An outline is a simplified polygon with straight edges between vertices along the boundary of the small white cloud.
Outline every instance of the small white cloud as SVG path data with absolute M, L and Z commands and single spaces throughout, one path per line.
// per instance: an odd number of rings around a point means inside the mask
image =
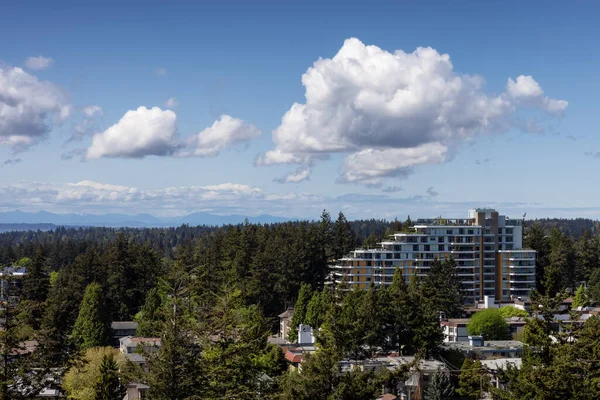
M 0 146 L 7 146 L 16 151 L 21 151 L 43 140 L 53 127 L 61 124 L 71 115 L 71 105 L 62 89 L 48 81 L 42 81 L 18 67 L 0 67 Z
M 87 159 L 97 159 L 103 157 L 128 158 L 141 158 L 152 155 L 161 156 L 172 154 L 177 146 L 177 122 L 176 114 L 169 110 L 162 110 L 156 106 L 150 109 L 142 106 L 135 110 L 128 111 L 118 122 L 101 133 L 94 135 L 92 143 L 87 152 Z
M 534 80 L 532 76 L 519 75 L 515 81 L 508 77 L 507 88 L 508 95 L 516 100 L 539 107 L 552 114 L 561 115 L 568 106 L 568 102 L 564 100 L 558 100 L 543 96 L 544 92 L 538 82 Z
M 169 109 L 173 109 L 177 108 L 178 104 L 179 104 L 175 97 L 170 97 L 165 103 L 165 107 Z
M 36 56 L 38 57 L 30 57 L 25 60 L 25 65 L 28 69 L 35 70 L 41 70 L 49 68 L 53 63 L 54 62 L 52 58 L 40 56 Z
M 534 80 L 532 76 L 528 76 L 520 75 L 515 81 L 508 77 L 507 90 L 509 95 L 515 98 L 534 98 L 539 97 L 544 93 L 540 86 L 538 82 Z
M 185 140 L 185 146 L 176 155 L 180 157 L 189 157 L 193 156 L 206 157 L 216 156 L 223 148 L 231 146 L 237 143 L 248 141 L 260 135 L 261 131 L 255 126 L 228 115 L 221 115 L 220 119 L 214 122 L 213 125 L 205 129 L 199 133 Z
M 158 76 L 166 76 L 168 73 L 167 69 L 162 67 L 160 67 L 155 70 L 157 71 L 155 71 Z
M 294 172 L 290 173 L 283 177 L 275 180 L 275 182 L 284 183 L 298 183 L 309 179 L 310 173 L 310 167 L 305 166 L 299 168 Z

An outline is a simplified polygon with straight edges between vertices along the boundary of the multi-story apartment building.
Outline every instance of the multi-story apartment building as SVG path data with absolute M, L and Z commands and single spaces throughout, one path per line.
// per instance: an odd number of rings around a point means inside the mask
M 395 269 L 400 267 L 407 284 L 414 275 L 424 276 L 428 273 L 431 263 L 435 259 L 443 260 L 450 257 L 455 258 L 458 275 L 462 281 L 466 303 L 474 303 L 489 296 L 498 300 L 505 300 L 528 297 L 531 289 L 535 288 L 535 251 L 522 249 L 522 220 L 508 218 L 491 209 L 475 209 L 469 210 L 467 219 L 435 219 L 417 220 L 411 231 L 406 233 L 395 233 L 389 240 L 383 241 L 378 249 L 358 249 L 331 265 L 331 277 L 334 282 L 341 282 L 343 278 L 352 287 L 367 288 L 372 281 L 376 285 L 387 285 L 391 283 Z

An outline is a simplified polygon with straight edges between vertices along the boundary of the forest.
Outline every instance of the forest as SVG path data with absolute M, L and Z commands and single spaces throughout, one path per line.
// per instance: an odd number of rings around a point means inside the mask
M 319 220 L 266 225 L 246 224 L 220 227 L 189 227 L 150 229 L 62 228 L 51 230 L 0 233 L 0 263 L 28 268 L 16 303 L 7 302 L 1 312 L 5 327 L 0 336 L 4 369 L 0 367 L 0 399 L 31 398 L 43 383 L 60 381 L 71 399 L 121 399 L 126 382 L 141 382 L 150 386 L 149 399 L 374 399 L 384 386 L 392 392 L 407 370 L 377 372 L 357 371 L 341 374 L 336 370 L 341 359 L 365 359 L 378 352 L 399 352 L 425 358 L 444 356 L 438 315 L 461 316 L 464 308 L 454 260 L 435 261 L 428 276 L 405 283 L 398 273 L 387 288 L 350 291 L 342 284 L 335 287 L 327 283 L 328 262 L 359 246 L 374 246 L 385 235 L 410 228 L 412 222 L 369 220 L 348 222 L 341 212 L 334 221 L 325 210 Z M 600 364 L 593 358 L 600 350 L 600 322 L 595 316 L 580 327 L 569 327 L 570 340 L 548 321 L 560 302 L 577 291 L 580 304 L 600 304 L 600 237 L 588 229 L 580 233 L 578 220 L 528 222 L 523 245 L 537 251 L 536 313 L 549 316 L 547 320 L 530 319 L 523 340 L 530 346 L 524 357 L 525 369 L 505 371 L 508 390 L 492 393 L 496 398 L 519 399 L 599 398 Z M 316 328 L 319 350 L 304 361 L 302 374 L 288 373 L 281 349 L 267 343 L 267 338 L 278 330 L 277 314 L 294 305 L 294 324 L 306 323 Z M 109 347 L 111 321 L 138 321 L 138 335 L 161 338 L 162 343 L 157 353 L 147 354 L 147 370 L 125 362 Z M 472 360 L 461 361 L 464 371 L 453 376 L 454 398 L 478 398 L 482 374 Z M 36 340 L 36 352 L 24 352 L 24 342 Z M 574 336 L 582 346 L 571 346 Z M 579 394 L 584 383 L 586 396 Z

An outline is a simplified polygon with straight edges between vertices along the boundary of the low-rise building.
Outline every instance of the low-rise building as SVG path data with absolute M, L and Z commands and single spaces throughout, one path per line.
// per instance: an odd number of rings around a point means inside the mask
M 509 358 L 520 358 L 522 354 L 524 345 L 522 342 L 514 340 L 500 340 L 484 341 L 483 336 L 469 336 L 467 342 L 452 342 L 444 343 L 444 347 L 451 349 L 460 351 L 465 356 L 480 359 Z
M 138 323 L 134 321 L 114 321 L 111 323 L 112 337 L 112 346 L 120 346 L 120 339 L 128 336 L 135 337 L 137 328 L 138 327 Z
M 132 362 L 139 365 L 144 366 L 147 361 L 142 353 L 142 351 L 149 354 L 157 351 L 161 344 L 161 338 L 151 338 L 127 336 L 119 340 L 120 344 L 119 346 L 120 352 L 124 354 L 127 359 Z
M 280 322 L 280 327 L 279 334 L 281 338 L 285 340 L 289 340 L 289 336 L 292 319 L 293 313 L 293 307 L 288 307 L 284 312 L 278 315 Z

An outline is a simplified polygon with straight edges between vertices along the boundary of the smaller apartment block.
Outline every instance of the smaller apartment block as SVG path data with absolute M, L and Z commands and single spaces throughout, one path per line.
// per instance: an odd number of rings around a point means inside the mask
M 382 242 L 378 249 L 357 249 L 330 266 L 332 281 L 338 283 L 344 279 L 352 287 L 367 288 L 372 281 L 376 285 L 390 285 L 395 269 L 400 267 L 407 284 L 413 276 L 426 276 L 434 259 L 442 260 L 452 257 L 456 261 L 458 273 L 466 295 L 466 303 L 474 304 L 488 296 L 497 300 L 526 299 L 535 285 L 535 251 L 522 249 L 522 220 L 508 218 L 491 209 L 475 209 L 468 212 L 468 218 L 460 219 L 445 219 L 441 218 L 418 220 L 410 232 L 395 233 L 387 240 Z

